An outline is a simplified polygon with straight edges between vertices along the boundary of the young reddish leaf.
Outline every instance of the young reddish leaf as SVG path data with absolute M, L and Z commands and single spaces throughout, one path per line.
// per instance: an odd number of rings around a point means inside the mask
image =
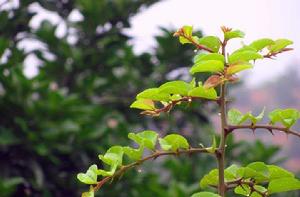
M 205 89 L 213 88 L 221 84 L 222 83 L 222 79 L 221 76 L 217 75 L 213 75 L 209 77 L 205 82 L 203 86 Z

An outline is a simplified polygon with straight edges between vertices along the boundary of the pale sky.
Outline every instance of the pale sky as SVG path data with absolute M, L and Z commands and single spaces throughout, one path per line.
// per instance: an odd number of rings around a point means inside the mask
M 184 25 L 192 25 L 194 28 L 203 30 L 205 35 L 214 35 L 221 36 L 220 26 L 224 25 L 230 27 L 239 29 L 247 33 L 244 40 L 246 44 L 256 39 L 267 37 L 274 39 L 283 38 L 287 38 L 294 41 L 294 51 L 279 55 L 276 61 L 268 60 L 258 61 L 254 70 L 244 72 L 247 76 L 247 82 L 251 85 L 256 85 L 260 82 L 270 80 L 284 71 L 289 66 L 298 64 L 300 72 L 300 0 L 228 0 L 224 1 L 220 0 L 166 0 L 154 5 L 132 18 L 132 27 L 128 32 L 135 37 L 134 43 L 135 45 L 135 51 L 139 52 L 148 50 L 154 43 L 153 36 L 159 33 L 158 28 L 159 26 L 179 28 Z M 242 41 L 237 39 L 231 43 L 232 48 L 238 47 Z

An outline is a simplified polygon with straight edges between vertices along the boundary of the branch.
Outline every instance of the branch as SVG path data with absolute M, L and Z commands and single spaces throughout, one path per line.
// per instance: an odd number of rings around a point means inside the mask
M 300 133 L 296 131 L 294 131 L 288 128 L 284 127 L 277 126 L 271 125 L 253 125 L 249 124 L 251 125 L 228 125 L 228 133 L 235 131 L 233 130 L 242 129 L 250 129 L 254 131 L 257 129 L 264 129 L 268 130 L 271 134 L 273 134 L 273 130 L 282 131 L 286 133 L 287 134 L 291 134 L 295 136 L 300 137 Z
M 96 191 L 100 189 L 105 183 L 111 180 L 111 182 L 114 178 L 122 176 L 126 171 L 136 166 L 140 165 L 146 161 L 160 157 L 160 156 L 173 155 L 177 156 L 178 155 L 185 154 L 189 155 L 195 153 L 209 153 L 207 149 L 205 148 L 191 148 L 187 150 L 168 151 L 157 151 L 150 155 L 146 157 L 136 161 L 132 163 L 127 165 L 121 166 L 122 167 L 111 176 L 108 176 L 99 181 L 94 187 L 94 191 Z
M 191 37 L 187 37 L 183 36 L 184 37 L 188 40 L 194 45 L 195 45 L 197 49 L 202 50 L 209 51 L 207 52 L 213 53 L 213 50 L 210 49 L 202 45 L 195 42 Z
M 252 180 L 247 181 L 242 179 L 243 178 L 239 178 L 239 179 L 233 181 L 227 182 L 226 183 L 227 187 L 225 188 L 230 189 L 232 189 L 238 186 L 240 186 L 245 190 L 242 185 L 248 185 L 250 189 L 250 195 L 255 192 L 259 194 L 263 197 L 267 197 L 268 195 L 266 190 L 266 192 L 262 192 L 258 190 L 253 186 L 255 186 L 255 182 Z
M 181 102 L 192 102 L 193 100 L 200 99 L 206 99 L 204 100 L 219 102 L 219 99 L 211 99 L 200 97 L 188 96 L 187 96 L 180 98 L 181 99 L 171 101 L 168 105 L 166 105 L 163 107 L 159 109 L 151 110 L 147 110 L 140 113 L 142 114 L 154 116 L 158 116 L 160 113 L 164 112 L 168 112 L 177 104 Z
M 293 48 L 285 48 L 277 52 L 268 53 L 268 54 L 262 56 L 265 58 L 274 59 L 272 58 L 277 56 L 276 55 L 284 52 L 293 50 Z
M 188 40 L 189 41 L 195 46 L 196 46 L 197 49 L 202 50 L 209 51 L 207 52 L 213 53 L 213 49 L 212 51 L 209 47 L 208 49 L 207 47 L 196 42 L 195 41 L 192 36 L 188 35 L 186 35 L 183 29 L 184 28 L 180 28 L 178 31 L 173 34 L 173 36 L 179 37 L 181 36 Z

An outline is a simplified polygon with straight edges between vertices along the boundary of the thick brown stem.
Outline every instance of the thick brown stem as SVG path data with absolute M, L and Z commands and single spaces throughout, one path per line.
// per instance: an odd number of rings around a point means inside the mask
M 217 153 L 218 165 L 219 177 L 218 192 L 220 196 L 225 197 L 226 188 L 224 176 L 225 162 L 225 153 L 226 135 L 227 129 L 226 131 L 227 126 L 226 115 L 226 103 L 225 99 L 226 91 L 226 85 L 222 83 L 221 88 L 220 106 L 221 124 L 221 138 L 218 152 Z

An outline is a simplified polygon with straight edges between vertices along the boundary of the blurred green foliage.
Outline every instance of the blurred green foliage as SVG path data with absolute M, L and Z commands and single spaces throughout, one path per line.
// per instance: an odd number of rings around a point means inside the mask
M 185 77 L 186 66 L 192 65 L 193 49 L 179 44 L 172 36 L 173 31 L 162 28 L 159 36 L 155 37 L 156 46 L 154 52 L 137 54 L 133 52 L 133 47 L 129 42 L 131 38 L 123 30 L 130 27 L 130 19 L 142 9 L 157 2 L 157 0 L 102 0 L 98 1 L 90 0 L 21 0 L 18 6 L 0 10 L 0 117 L 0 168 L 0 186 L 1 196 L 78 196 L 85 188 L 76 180 L 76 174 L 86 168 L 91 163 L 99 163 L 97 155 L 104 152 L 111 144 L 127 145 L 127 133 L 149 128 L 167 133 L 173 131 L 182 131 L 195 145 L 202 141 L 208 142 L 211 128 L 207 116 L 212 109 L 202 104 L 194 104 L 187 115 L 182 115 L 185 108 L 173 111 L 173 116 L 166 115 L 154 121 L 138 115 L 137 111 L 129 109 L 129 105 L 133 100 L 136 93 L 145 88 L 157 86 L 171 77 L 170 73 L 178 73 L 173 79 Z M 192 162 L 190 158 L 159 160 L 142 168 L 140 172 L 132 171 L 125 175 L 122 181 L 103 188 L 103 192 L 99 192 L 99 196 L 137 197 L 142 195 L 146 197 L 151 196 L 163 197 L 167 196 L 178 197 L 186 196 L 198 190 L 200 177 L 212 168 L 211 158 L 195 157 Z M 258 143 L 257 147 L 245 142 L 233 147 L 239 150 L 235 155 L 234 151 L 227 153 L 236 161 L 248 162 L 247 160 L 259 160 L 268 162 L 279 149 L 275 147 L 268 147 Z M 37 5 L 58 15 L 67 27 L 65 35 L 58 37 L 56 34 L 58 26 L 45 19 L 38 28 L 33 28 L 30 23 L 35 14 L 30 7 Z M 39 60 L 37 75 L 31 78 L 24 75 L 24 61 L 32 55 Z M 76 22 L 70 20 L 68 15 L 77 10 L 84 19 Z M 38 42 L 42 47 L 38 48 L 30 47 L 33 42 L 25 42 L 31 51 L 20 46 L 27 40 Z M 248 155 L 251 148 L 263 154 Z M 69 41 L 72 37 L 76 41 Z

